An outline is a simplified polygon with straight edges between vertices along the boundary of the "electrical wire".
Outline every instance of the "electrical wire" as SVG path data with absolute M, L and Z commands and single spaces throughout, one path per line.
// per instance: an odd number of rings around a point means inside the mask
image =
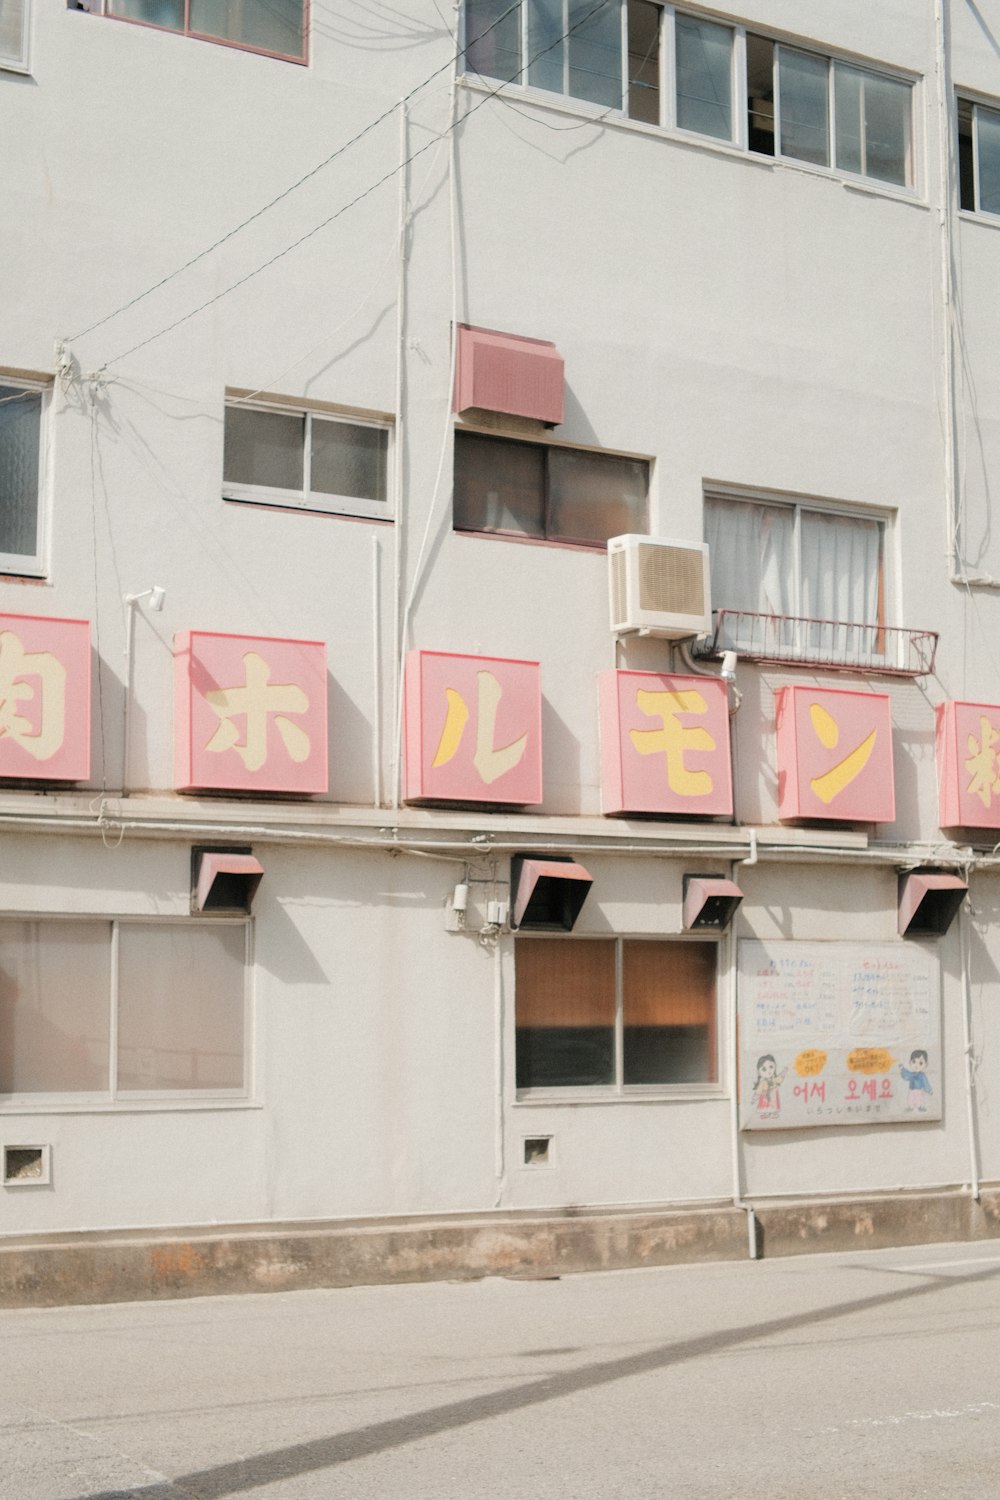
M 350 200 L 282 249 L 223 289 L 169 324 L 105 361 L 99 367 L 101 373 L 181 326 L 243 286 L 347 213 L 431 149 L 528 70 L 535 61 L 560 45 L 611 1 L 597 0 L 596 4 L 555 40 L 534 54 L 509 78 L 501 81 L 439 134 L 398 163 Z M 460 52 L 451 61 L 452 66 Z
M 284 189 L 240 223 L 178 267 L 114 310 L 63 342 L 69 343 L 77 342 L 132 308 L 195 265 L 233 238 L 295 192 L 394 114 L 399 107 L 399 100 L 392 105 L 294 182 Z M 452 68 L 470 47 L 479 41 L 521 6 L 522 0 L 512 0 L 511 4 L 482 32 L 404 96 L 403 103 L 407 103 L 438 77 Z

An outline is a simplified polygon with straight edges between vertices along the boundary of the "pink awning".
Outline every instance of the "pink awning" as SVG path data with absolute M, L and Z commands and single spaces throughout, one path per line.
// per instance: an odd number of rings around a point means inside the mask
M 457 341 L 454 410 L 458 413 L 476 409 L 534 419 L 551 426 L 562 423 L 564 414 L 564 361 L 553 343 L 459 324 L 456 330 Z

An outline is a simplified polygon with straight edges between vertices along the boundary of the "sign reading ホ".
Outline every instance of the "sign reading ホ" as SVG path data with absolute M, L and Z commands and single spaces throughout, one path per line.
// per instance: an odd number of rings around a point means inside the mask
M 744 941 L 739 946 L 738 1005 L 740 1036 L 740 1124 L 744 1130 L 938 1120 L 942 1115 L 940 992 L 936 958 L 924 950 L 900 945 Z

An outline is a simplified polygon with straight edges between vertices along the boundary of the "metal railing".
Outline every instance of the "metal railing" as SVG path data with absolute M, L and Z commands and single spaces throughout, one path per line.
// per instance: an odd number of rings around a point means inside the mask
M 764 662 L 819 666 L 828 669 L 915 677 L 933 672 L 938 638 L 938 632 L 872 624 L 771 615 L 728 609 L 714 611 L 714 632 L 694 642 L 693 654 L 700 657 L 717 656 L 729 649 L 746 658 Z

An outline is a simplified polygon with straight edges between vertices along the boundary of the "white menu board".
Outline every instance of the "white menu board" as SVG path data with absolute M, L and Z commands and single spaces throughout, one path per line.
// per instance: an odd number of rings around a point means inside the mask
M 738 958 L 739 1086 L 741 1129 L 752 1130 L 831 1125 L 918 1122 L 942 1118 L 940 974 L 936 952 L 906 943 L 867 944 L 740 941 Z

